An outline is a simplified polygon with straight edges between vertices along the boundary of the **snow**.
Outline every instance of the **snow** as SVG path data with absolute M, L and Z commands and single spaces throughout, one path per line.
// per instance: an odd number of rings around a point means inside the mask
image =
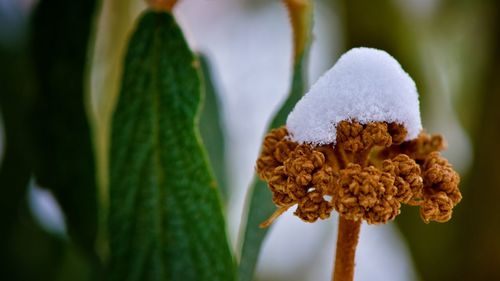
M 354 48 L 342 55 L 336 64 L 322 76 L 318 80 L 298 103 L 288 117 L 286 125 L 292 140 L 301 143 L 309 143 L 314 145 L 335 144 L 336 140 L 336 126 L 340 121 L 349 120 L 356 120 L 363 124 L 371 122 L 394 122 L 404 125 L 408 132 L 406 140 L 415 139 L 422 129 L 419 107 L 418 95 L 415 83 L 394 58 L 384 51 L 370 48 Z

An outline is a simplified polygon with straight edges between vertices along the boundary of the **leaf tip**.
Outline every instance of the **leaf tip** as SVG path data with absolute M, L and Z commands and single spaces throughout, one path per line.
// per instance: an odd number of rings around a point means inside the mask
M 310 32 L 311 28 L 312 0 L 282 0 L 288 11 L 290 21 L 292 26 L 294 46 L 294 57 L 296 58 L 300 56 L 308 44 L 310 40 Z

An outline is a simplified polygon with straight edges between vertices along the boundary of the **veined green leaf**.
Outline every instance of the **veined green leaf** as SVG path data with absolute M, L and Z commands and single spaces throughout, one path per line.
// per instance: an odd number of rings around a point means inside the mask
M 204 145 L 207 150 L 210 163 L 216 177 L 220 191 L 225 203 L 227 202 L 229 194 L 228 195 L 225 150 L 225 139 L 220 110 L 220 104 L 214 83 L 213 76 L 207 57 L 200 55 L 199 58 L 203 75 L 205 88 L 205 95 L 203 105 L 200 116 L 199 125 L 201 135 Z
M 113 118 L 110 163 L 110 209 L 109 224 L 110 252 L 110 280 L 234 280 L 234 264 L 229 248 L 216 184 L 207 164 L 206 154 L 201 144 L 196 124 L 202 89 L 198 73 L 199 63 L 190 51 L 174 18 L 168 13 L 146 12 L 141 18 L 131 40 L 126 57 L 120 95 Z
M 240 242 L 241 252 L 238 271 L 239 281 L 249 281 L 253 280 L 255 270 L 262 244 L 268 232 L 269 228 L 260 228 L 259 225 L 272 215 L 276 208 L 272 201 L 272 195 L 265 182 L 254 175 L 254 179 L 247 194 L 246 213 L 242 221 L 246 220 L 246 224 L 242 224 L 241 233 L 242 233 Z M 308 56 L 312 24 L 312 10 L 310 4 L 304 3 L 307 7 L 290 7 L 289 1 L 285 1 L 289 9 L 292 24 L 294 27 L 294 38 L 300 38 L 306 42 L 294 41 L 295 50 L 293 74 L 290 92 L 285 102 L 272 120 L 269 128 L 275 128 L 284 125 L 288 114 L 305 92 L 307 88 L 307 74 Z

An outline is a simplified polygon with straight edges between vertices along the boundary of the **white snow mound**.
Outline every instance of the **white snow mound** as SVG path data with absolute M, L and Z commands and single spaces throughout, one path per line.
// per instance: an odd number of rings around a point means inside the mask
M 322 76 L 318 80 L 298 103 L 288 117 L 286 125 L 293 141 L 315 145 L 336 144 L 336 125 L 342 120 L 356 120 L 363 124 L 376 121 L 383 122 L 395 122 L 404 125 L 408 132 L 406 140 L 415 139 L 422 128 L 419 107 L 418 95 L 415 83 L 394 58 L 384 51 L 370 48 L 354 48 L 342 55 L 335 65 Z

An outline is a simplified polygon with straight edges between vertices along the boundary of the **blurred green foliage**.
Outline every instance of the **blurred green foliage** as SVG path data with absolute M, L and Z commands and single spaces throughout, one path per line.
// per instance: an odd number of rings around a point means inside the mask
M 94 154 L 89 123 L 86 116 L 84 101 L 84 91 L 87 50 L 96 3 L 95 1 L 86 1 L 45 0 L 39 4 L 33 17 L 31 47 L 36 77 L 37 93 L 33 101 L 33 112 L 30 112 L 33 150 L 33 172 L 37 182 L 42 186 L 51 189 L 59 201 L 67 219 L 69 234 L 90 256 L 94 255 L 94 246 L 97 229 L 97 192 Z
M 205 91 L 204 99 L 201 103 L 202 107 L 199 119 L 199 124 L 200 134 L 207 151 L 211 167 L 213 171 L 225 206 L 228 203 L 230 192 L 228 184 L 228 180 L 226 156 L 226 146 L 224 125 L 222 121 L 221 107 L 218 94 L 216 90 L 214 73 L 211 68 L 208 59 L 204 54 L 199 54 L 199 60 L 203 79 Z
M 0 170 L 1 216 L 6 217 L 0 240 L 3 249 L 0 254 L 2 277 L 8 280 L 66 280 L 75 274 L 84 280 L 100 272 L 94 246 L 97 224 L 97 209 L 94 159 L 89 127 L 84 108 L 84 71 L 86 62 L 88 41 L 95 5 L 95 1 L 72 1 L 46 0 L 41 2 L 32 16 L 28 39 L 13 48 L 1 51 L 2 63 L 1 72 L 2 88 L 0 92 L 1 108 L 5 131 L 6 145 L 6 154 Z M 42 187 L 50 189 L 58 200 L 65 214 L 70 240 L 48 234 L 35 223 L 26 202 L 26 192 L 32 175 Z

